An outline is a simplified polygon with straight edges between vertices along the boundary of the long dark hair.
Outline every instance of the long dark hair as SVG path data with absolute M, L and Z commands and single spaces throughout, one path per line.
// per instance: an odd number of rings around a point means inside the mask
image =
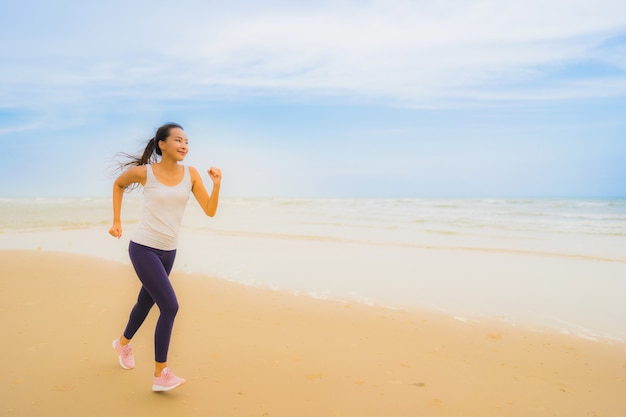
M 170 134 L 170 130 L 174 128 L 179 128 L 184 130 L 182 126 L 176 123 L 168 123 L 159 127 L 156 131 L 154 136 L 148 141 L 142 154 L 139 156 L 126 153 L 119 153 L 116 155 L 117 169 L 114 170 L 118 173 L 122 172 L 132 167 L 150 164 L 158 162 L 160 156 L 162 156 L 161 150 L 157 143 L 160 141 L 165 141 Z M 139 184 L 135 183 L 128 186 L 125 191 L 131 191 L 137 188 Z
M 139 156 L 123 153 L 117 154 L 126 160 L 124 161 L 119 161 L 119 170 L 122 171 L 134 166 L 139 166 L 158 162 L 160 156 L 162 155 L 161 150 L 157 143 L 160 141 L 165 141 L 170 134 L 170 130 L 174 128 L 179 128 L 184 130 L 182 126 L 176 123 L 168 123 L 161 126 L 156 130 L 155 134 L 147 143 L 143 153 Z

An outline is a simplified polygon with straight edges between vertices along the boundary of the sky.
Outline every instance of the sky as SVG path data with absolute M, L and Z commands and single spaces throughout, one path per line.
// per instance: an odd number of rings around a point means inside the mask
M 160 125 L 174 120 L 184 126 L 191 150 L 185 162 L 204 172 L 212 165 L 223 170 L 222 195 L 233 197 L 379 197 L 626 198 L 626 3 L 622 0 L 530 0 L 524 1 L 462 0 L 204 1 L 16 1 L 0 0 L 0 139 L 4 152 L 0 166 L 0 197 L 34 197 L 107 196 L 111 191 L 117 152 L 138 153 Z

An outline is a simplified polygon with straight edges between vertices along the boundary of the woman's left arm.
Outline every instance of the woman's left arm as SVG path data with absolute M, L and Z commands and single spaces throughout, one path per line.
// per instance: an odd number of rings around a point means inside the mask
M 209 195 L 203 183 L 201 176 L 195 168 L 190 166 L 189 169 L 192 182 L 192 193 L 204 211 L 206 215 L 213 217 L 216 213 L 218 205 L 222 174 L 220 169 L 212 167 L 207 171 L 213 183 L 211 195 Z

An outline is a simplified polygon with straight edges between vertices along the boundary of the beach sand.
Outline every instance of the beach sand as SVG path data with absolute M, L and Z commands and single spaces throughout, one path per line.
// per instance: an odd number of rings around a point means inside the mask
M 168 393 L 152 393 L 153 335 L 158 309 L 154 309 L 133 341 L 137 367 L 131 371 L 120 368 L 110 342 L 121 333 L 140 286 L 131 266 L 89 257 L 43 251 L 6 251 L 0 251 L 0 321 L 4 333 L 1 348 L 3 360 L 0 396 L 0 416 L 274 416 L 297 417 L 505 416 L 509 417 L 568 416 L 622 417 L 626 415 L 626 343 L 595 341 L 554 333 L 532 331 L 495 320 L 465 321 L 430 311 L 397 311 L 354 303 L 324 300 L 244 286 L 208 277 L 175 272 L 171 275 L 181 305 L 174 331 L 168 363 L 188 384 Z

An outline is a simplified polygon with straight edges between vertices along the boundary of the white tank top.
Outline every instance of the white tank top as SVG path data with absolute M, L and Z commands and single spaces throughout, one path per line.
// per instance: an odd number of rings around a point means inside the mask
M 186 205 L 189 199 L 192 185 L 188 167 L 183 167 L 184 173 L 182 181 L 174 186 L 168 186 L 159 182 L 153 172 L 152 167 L 148 163 L 146 173 L 146 181 L 144 187 L 143 213 L 140 223 L 131 240 L 139 244 L 161 250 L 173 250 L 177 248 L 178 237 L 181 224 Z

